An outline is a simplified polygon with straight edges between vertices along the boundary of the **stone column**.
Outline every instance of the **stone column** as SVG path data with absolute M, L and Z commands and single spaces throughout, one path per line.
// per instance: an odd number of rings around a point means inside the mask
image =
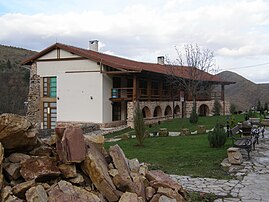
M 223 102 L 223 115 L 225 115 L 225 87 L 222 83 L 221 88 L 221 99 Z
M 127 125 L 131 127 L 132 129 L 134 126 L 133 121 L 133 117 L 135 108 L 135 104 L 136 106 L 135 102 L 128 102 L 127 105 Z
M 41 76 L 37 75 L 37 67 L 36 63 L 33 63 L 31 67 L 30 76 L 30 81 L 28 97 L 28 104 L 27 111 L 26 115 L 29 121 L 31 121 L 39 130 L 41 126 L 41 116 L 40 97 L 40 77 Z

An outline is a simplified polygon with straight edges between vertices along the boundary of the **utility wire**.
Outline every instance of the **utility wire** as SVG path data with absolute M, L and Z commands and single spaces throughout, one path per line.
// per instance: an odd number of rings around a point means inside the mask
M 226 69 L 225 70 L 230 70 L 239 69 L 243 69 L 255 67 L 259 66 L 268 65 L 269 63 L 268 61 L 267 63 L 263 63 L 254 65 L 249 65 L 245 66 L 237 67 Z M 223 70 L 225 69 L 221 69 Z

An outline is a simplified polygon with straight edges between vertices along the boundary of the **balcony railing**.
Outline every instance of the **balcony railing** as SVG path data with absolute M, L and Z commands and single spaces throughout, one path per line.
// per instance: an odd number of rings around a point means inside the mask
M 172 98 L 170 91 L 166 90 L 161 91 L 161 92 L 157 89 L 151 89 L 149 93 L 148 90 L 144 88 L 140 88 L 139 90 L 138 88 L 138 93 L 137 95 L 139 100 L 170 100 L 174 99 L 175 100 L 179 99 L 179 94 L 174 94 Z M 111 99 L 116 100 L 131 100 L 133 97 L 133 88 L 114 88 L 112 89 L 111 90 Z
M 134 98 L 133 97 L 133 88 L 112 88 L 111 91 L 111 98 L 114 99 L 126 99 L 126 100 Z
M 210 93 L 202 93 L 197 95 L 196 100 L 203 101 L 208 101 L 216 99 L 220 100 L 221 98 L 221 93 L 219 92 L 212 92 Z M 192 100 L 192 97 L 189 97 L 188 99 L 189 101 Z
M 150 89 L 150 93 L 147 88 L 139 88 L 137 94 L 138 99 L 141 100 L 180 100 L 180 95 L 179 93 L 175 93 L 171 96 L 171 91 L 165 90 L 161 91 L 157 89 Z M 133 88 L 112 88 L 111 91 L 111 99 L 116 100 L 132 100 L 133 98 Z M 221 93 L 217 92 L 212 92 L 209 94 L 206 93 L 198 94 L 196 99 L 202 101 L 207 101 L 215 99 L 221 99 Z M 191 96 L 186 100 L 192 100 Z

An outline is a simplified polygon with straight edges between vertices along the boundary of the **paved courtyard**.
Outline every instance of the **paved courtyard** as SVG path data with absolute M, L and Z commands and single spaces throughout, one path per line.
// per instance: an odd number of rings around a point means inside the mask
M 220 197 L 214 202 L 251 202 L 260 201 L 269 202 L 269 132 L 268 127 L 265 133 L 265 137 L 259 139 L 259 143 L 256 147 L 256 150 L 251 152 L 251 160 L 246 160 L 247 159 L 245 151 L 242 151 L 245 160 L 241 166 L 232 166 L 229 171 L 236 177 L 236 180 L 220 180 L 208 178 L 194 178 L 187 176 L 181 176 L 171 175 L 174 179 L 181 183 L 184 188 L 189 191 L 194 191 L 208 193 L 213 193 Z

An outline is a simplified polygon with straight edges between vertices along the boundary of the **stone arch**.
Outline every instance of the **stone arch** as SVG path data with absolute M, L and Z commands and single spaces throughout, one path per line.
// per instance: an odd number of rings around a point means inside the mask
M 164 115 L 167 116 L 172 116 L 172 109 L 168 104 L 165 109 Z
M 174 114 L 176 115 L 180 115 L 180 109 L 179 105 L 176 105 L 174 109 Z
M 153 117 L 161 117 L 162 115 L 162 111 L 160 106 L 156 106 L 154 110 Z
M 200 105 L 198 112 L 199 116 L 205 116 L 209 115 L 209 107 L 205 104 L 201 104 L 203 105 Z
M 142 113 L 144 118 L 148 118 L 151 117 L 151 113 L 149 108 L 146 106 L 142 109 Z

